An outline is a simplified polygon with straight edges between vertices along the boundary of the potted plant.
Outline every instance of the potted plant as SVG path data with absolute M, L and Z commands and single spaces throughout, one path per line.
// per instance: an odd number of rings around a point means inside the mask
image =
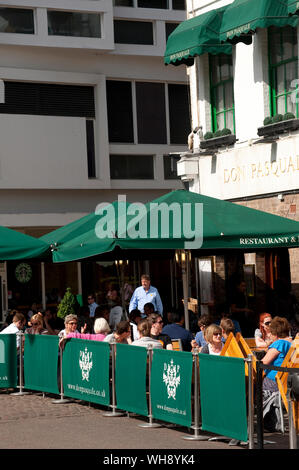
M 264 119 L 263 126 L 258 128 L 258 135 L 262 137 L 275 136 L 285 132 L 293 131 L 299 128 L 299 119 L 296 119 L 293 113 L 288 112 L 283 115 L 279 113 L 272 117 L 268 116 Z
M 232 134 L 230 129 L 226 128 L 224 128 L 213 133 L 211 132 L 207 132 L 204 136 L 204 140 L 201 140 L 200 144 L 200 148 L 203 149 L 216 149 L 222 146 L 224 146 L 233 145 L 236 141 L 236 135 Z
M 59 304 L 58 307 L 57 316 L 60 318 L 64 319 L 67 315 L 72 314 L 76 314 L 77 301 L 75 297 L 72 293 L 70 287 L 68 287 L 63 298 Z

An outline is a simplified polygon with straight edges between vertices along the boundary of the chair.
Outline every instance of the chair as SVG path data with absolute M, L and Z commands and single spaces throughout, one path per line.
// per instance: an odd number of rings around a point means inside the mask
M 246 342 L 249 347 L 249 348 L 253 349 L 251 348 L 256 348 L 256 343 L 255 338 L 243 338 L 245 342 Z M 237 333 L 236 336 L 239 334 L 242 335 L 239 333 Z
M 294 368 L 299 368 L 299 340 L 295 339 L 292 343 L 290 348 L 282 364 L 281 363 L 281 367 Z M 281 399 L 288 413 L 289 412 L 288 408 L 287 393 L 287 384 L 288 372 L 277 372 L 276 377 L 275 377 L 280 393 Z M 294 422 L 297 433 L 299 430 L 299 403 L 297 400 L 294 404 Z
M 249 357 L 248 356 L 248 355 L 252 355 L 253 376 L 253 380 L 257 379 L 256 378 L 256 358 L 254 354 L 253 356 L 253 352 L 247 341 L 249 338 L 243 338 L 243 337 L 239 331 L 236 335 L 236 340 L 245 358 Z M 254 338 L 250 338 L 254 340 L 254 345 L 255 347 L 255 342 Z
M 182 343 L 181 339 L 173 339 L 171 340 L 172 346 L 174 351 L 183 351 L 182 344 Z

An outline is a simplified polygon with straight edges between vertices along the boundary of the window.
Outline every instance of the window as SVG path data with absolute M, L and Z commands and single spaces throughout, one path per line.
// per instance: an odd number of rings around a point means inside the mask
M 145 144 L 167 144 L 166 121 L 165 92 L 165 87 L 163 83 L 136 82 L 137 121 L 138 143 Z
M 33 10 L 28 9 L 10 8 L 0 8 L 0 32 L 10 33 L 27 34 L 34 34 L 34 19 Z
M 283 115 L 287 112 L 292 112 L 298 118 L 298 104 L 291 99 L 294 88 L 291 87 L 291 82 L 298 77 L 297 29 L 290 26 L 286 26 L 282 28 L 272 26 L 268 30 L 269 58 L 270 79 L 271 107 L 271 115 L 273 116 L 278 113 Z
M 114 20 L 114 37 L 115 43 L 126 44 L 154 45 L 153 28 L 153 23 L 151 22 L 132 21 L 118 20 Z
M 95 152 L 94 131 L 94 121 L 92 120 L 87 119 L 86 122 L 86 142 L 87 156 L 88 178 L 94 178 L 96 177 L 95 156 Z
M 108 124 L 109 138 L 109 142 L 116 143 L 134 143 L 133 117 L 132 96 L 132 86 L 131 82 L 121 81 L 108 81 L 106 82 L 107 102 Z
M 164 172 L 164 179 L 168 180 L 171 179 L 180 179 L 177 174 L 177 163 L 180 159 L 180 157 L 176 155 L 172 155 L 171 154 L 167 155 L 163 155 Z
M 189 100 L 188 89 L 185 85 L 169 84 L 168 87 L 169 112 L 170 130 L 170 140 L 172 144 L 178 144 L 186 142 L 190 131 L 189 106 Z
M 235 133 L 234 99 L 233 90 L 233 80 L 232 59 L 232 55 L 221 54 L 209 56 L 210 70 L 211 101 L 212 111 L 212 132 L 226 128 L 230 129 L 232 133 Z
M 114 0 L 114 6 L 127 6 L 131 7 L 135 6 L 133 4 L 133 0 Z
M 167 40 L 169 36 L 176 28 L 179 24 L 180 23 L 167 23 L 166 21 L 165 25 L 166 39 Z
M 95 116 L 94 88 L 91 86 L 84 86 L 51 84 L 41 83 L 21 82 L 5 81 L 5 103 L 0 103 L 0 113 L 11 114 L 43 115 L 56 116 L 66 116 L 94 118 Z
M 116 143 L 155 144 L 184 144 L 190 131 L 188 88 L 186 85 L 167 84 L 163 83 L 114 81 L 108 79 L 106 88 L 107 92 L 107 106 L 108 120 L 109 142 Z M 168 109 L 165 107 L 168 102 Z
M 153 179 L 154 177 L 153 155 L 110 155 L 110 173 L 111 179 Z
M 47 12 L 48 16 L 48 35 L 81 37 L 96 38 L 101 38 L 101 15 L 99 14 L 77 12 L 57 11 L 52 11 L 50 10 Z
M 164 9 L 168 9 L 168 0 L 138 0 L 138 4 L 137 2 L 138 7 L 143 8 L 147 8 Z
M 172 8 L 175 10 L 185 10 L 186 8 L 185 4 L 185 0 L 172 0 Z

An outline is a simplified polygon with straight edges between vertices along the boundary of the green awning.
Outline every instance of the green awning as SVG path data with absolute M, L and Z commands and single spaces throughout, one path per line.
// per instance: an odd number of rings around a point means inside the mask
M 176 190 L 146 204 L 144 213 L 138 220 L 137 231 L 144 227 L 143 234 L 134 238 L 126 234 L 129 226 L 134 220 L 134 228 L 136 221 L 136 214 L 131 211 L 125 218 L 115 219 L 116 237 L 98 238 L 94 227 L 62 244 L 53 252 L 53 262 L 60 262 L 73 261 L 113 252 L 116 248 L 127 251 L 139 249 L 141 254 L 148 250 L 171 250 L 187 248 L 186 243 L 193 242 L 194 227 L 198 220 L 195 216 L 196 204 L 202 204 L 203 214 L 202 222 L 203 242 L 201 249 L 213 251 L 214 250 L 240 249 L 247 250 L 287 247 L 299 247 L 299 222 L 293 220 L 246 207 L 239 204 L 229 202 L 183 190 Z M 162 214 L 155 227 L 152 222 L 153 204 L 162 210 Z M 171 218 L 175 214 L 170 212 L 175 209 L 179 215 L 179 225 L 172 227 Z M 169 232 L 165 234 L 165 219 L 169 217 Z M 191 220 L 185 219 L 184 212 L 190 209 Z M 107 224 L 102 226 L 105 230 L 109 224 L 109 220 L 105 214 Z
M 219 32 L 225 7 L 219 9 L 213 10 L 182 22 L 172 33 L 168 38 L 164 58 L 164 64 L 178 65 L 183 64 L 192 66 L 195 56 L 199 56 L 205 53 L 216 54 L 222 53 L 231 54 L 232 50 L 230 44 L 221 44 L 219 37 Z
M 288 14 L 292 14 L 292 15 L 297 13 L 298 15 L 299 13 L 299 1 L 297 0 L 288 0 Z
M 6 227 L 0 226 L 0 261 L 16 260 L 41 257 L 45 256 L 50 253 L 50 249 L 49 245 L 41 240 L 36 238 Z
M 246 42 L 246 35 L 254 33 L 257 28 L 265 28 L 272 26 L 282 27 L 287 25 L 296 26 L 297 24 L 297 19 L 288 15 L 288 0 L 235 0 L 232 4 L 228 5 L 224 13 L 220 33 L 220 40 L 224 42 L 226 41 L 235 42 Z

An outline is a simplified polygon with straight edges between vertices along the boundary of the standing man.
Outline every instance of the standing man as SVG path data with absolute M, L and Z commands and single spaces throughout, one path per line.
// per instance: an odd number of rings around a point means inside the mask
M 133 309 L 137 309 L 144 314 L 144 305 L 149 302 L 153 304 L 154 308 L 154 311 L 158 313 L 162 316 L 163 314 L 163 307 L 161 299 L 158 291 L 155 287 L 151 286 L 150 276 L 144 273 L 141 277 L 141 286 L 135 289 L 130 302 L 129 307 L 129 314 Z
M 93 318 L 95 315 L 95 310 L 98 306 L 99 305 L 95 302 L 95 298 L 94 294 L 89 294 L 87 299 L 88 301 L 89 310 L 90 314 L 89 313 L 90 318 Z

